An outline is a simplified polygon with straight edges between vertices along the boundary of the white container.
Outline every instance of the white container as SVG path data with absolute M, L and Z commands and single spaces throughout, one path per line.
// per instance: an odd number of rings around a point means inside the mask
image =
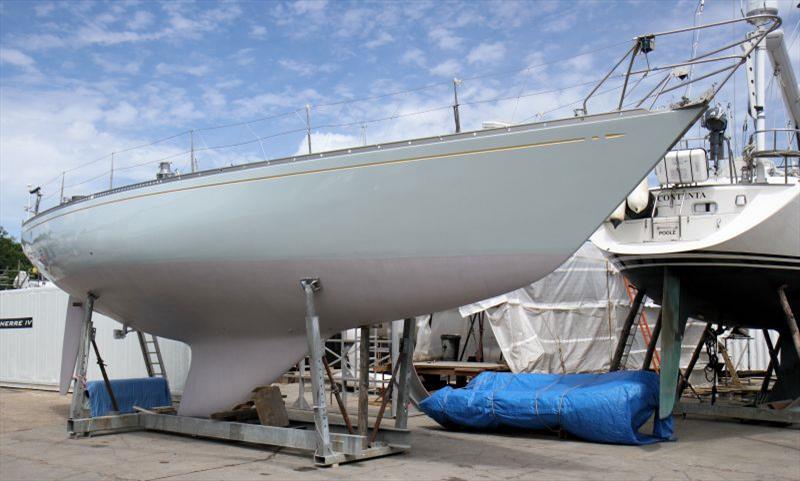
M 55 286 L 42 287 L 0 291 L 0 319 L 32 318 L 33 323 L 31 328 L 0 328 L 0 386 L 27 387 L 58 390 L 62 346 L 68 295 Z M 105 316 L 95 313 L 93 323 L 97 330 L 96 339 L 100 353 L 107 366 L 110 379 L 147 377 L 140 347 L 135 333 L 130 333 L 124 340 L 113 339 L 113 329 L 121 329 L 121 324 Z M 182 393 L 190 362 L 190 348 L 181 342 L 158 338 L 171 390 L 177 394 Z M 90 380 L 102 379 L 93 351 L 90 356 L 88 376 Z

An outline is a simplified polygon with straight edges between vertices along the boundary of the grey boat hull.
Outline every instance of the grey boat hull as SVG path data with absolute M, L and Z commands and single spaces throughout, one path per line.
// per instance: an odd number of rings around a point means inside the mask
M 79 299 L 91 292 L 97 295 L 96 310 L 135 328 L 190 344 L 192 364 L 179 411 L 186 415 L 207 415 L 241 401 L 257 385 L 272 382 L 305 354 L 304 298 L 298 283 L 302 277 L 320 277 L 323 287 L 316 300 L 324 337 L 351 327 L 432 312 L 501 294 L 544 277 L 577 249 L 705 109 L 704 105 L 658 112 L 636 111 L 314 155 L 304 159 L 223 171 L 102 194 L 40 214 L 23 224 L 22 240 L 27 255 L 55 284 Z

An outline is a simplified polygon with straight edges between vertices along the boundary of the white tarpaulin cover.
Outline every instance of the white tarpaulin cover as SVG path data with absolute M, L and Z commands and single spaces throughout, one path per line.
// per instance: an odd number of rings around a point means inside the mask
M 441 334 L 460 334 L 462 338 L 462 350 L 466 349 L 469 356 L 474 350 L 474 343 L 464 346 L 469 325 L 469 316 L 484 310 L 489 324 L 484 335 L 485 360 L 499 361 L 498 348 L 512 372 L 570 373 L 608 370 L 631 301 L 622 276 L 594 245 L 587 242 L 566 262 L 548 276 L 531 285 L 506 294 L 465 306 L 458 309 L 435 314 L 433 322 L 429 325 L 428 316 L 418 317 L 418 335 L 415 360 L 434 359 L 441 355 Z M 626 368 L 637 369 L 641 367 L 646 349 L 642 331 L 651 332 L 657 319 L 658 308 L 649 302 L 644 310 L 646 321 L 637 331 L 626 362 Z M 683 344 L 684 365 L 688 360 L 704 325 L 690 320 Z
M 462 356 L 465 361 L 475 353 L 478 336 L 478 326 L 476 322 L 473 334 L 469 335 L 470 320 L 463 318 L 458 309 L 451 309 L 446 311 L 435 313 L 432 319 L 430 315 L 417 317 L 417 338 L 414 355 L 414 361 L 425 361 L 438 359 L 442 357 L 441 335 L 446 334 L 453 334 L 461 336 L 460 351 L 466 353 Z M 491 362 L 498 361 L 502 354 L 501 350 L 492 330 L 486 324 L 483 336 L 484 360 Z
M 513 372 L 575 373 L 608 369 L 621 328 L 630 306 L 630 299 L 622 277 L 595 246 L 586 242 L 570 259 L 548 276 L 529 286 L 489 300 L 462 307 L 461 314 L 467 316 L 477 311 L 486 310 L 489 322 L 507 363 Z M 630 365 L 641 365 L 646 348 L 639 334 L 627 360 Z M 648 307 L 645 312 L 650 323 L 654 324 L 658 312 Z

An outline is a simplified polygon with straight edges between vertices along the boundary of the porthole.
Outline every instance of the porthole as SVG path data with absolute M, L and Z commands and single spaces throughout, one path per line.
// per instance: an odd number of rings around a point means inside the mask
M 693 212 L 696 214 L 713 214 L 717 212 L 717 206 L 716 202 L 701 202 L 693 204 Z

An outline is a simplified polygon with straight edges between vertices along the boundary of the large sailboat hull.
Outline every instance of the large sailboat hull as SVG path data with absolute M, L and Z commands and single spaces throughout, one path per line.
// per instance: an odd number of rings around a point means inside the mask
M 61 288 L 79 299 L 90 292 L 98 296 L 96 310 L 138 329 L 190 344 L 193 360 L 180 407 L 182 415 L 205 415 L 240 402 L 255 385 L 271 382 L 305 354 L 304 299 L 298 280 L 317 276 L 323 285 L 316 302 L 324 337 L 347 328 L 436 311 L 500 294 L 542 278 L 569 257 L 705 109 L 704 104 L 658 112 L 636 111 L 319 154 L 275 163 L 252 165 L 104 193 L 39 214 L 23 224 L 22 241 L 28 257 Z

